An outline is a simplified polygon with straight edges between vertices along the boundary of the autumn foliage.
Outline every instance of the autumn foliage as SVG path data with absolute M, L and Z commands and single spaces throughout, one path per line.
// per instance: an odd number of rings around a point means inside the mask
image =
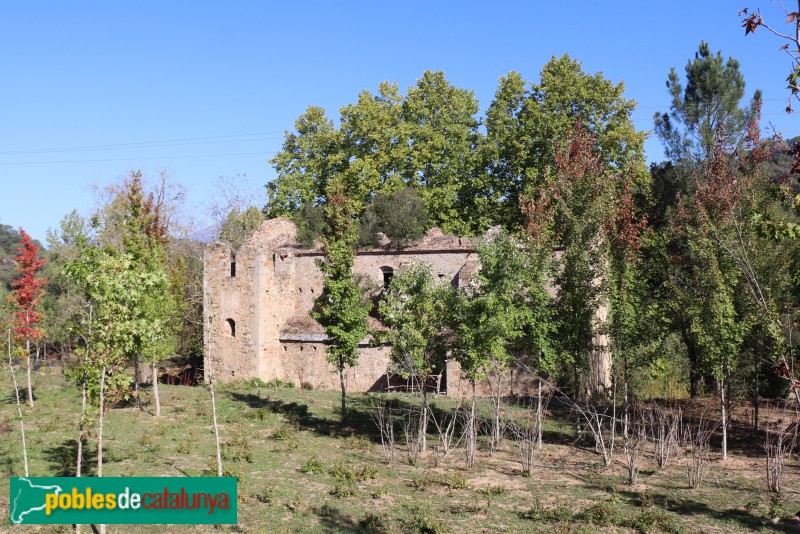
M 12 282 L 13 293 L 7 297 L 15 308 L 14 312 L 15 322 L 12 330 L 17 340 L 36 339 L 42 337 L 42 332 L 36 325 L 41 319 L 42 315 L 36 309 L 44 293 L 44 287 L 48 281 L 37 276 L 47 260 L 37 257 L 40 250 L 39 246 L 32 242 L 31 237 L 20 227 L 20 233 L 22 240 L 15 259 L 20 277 Z

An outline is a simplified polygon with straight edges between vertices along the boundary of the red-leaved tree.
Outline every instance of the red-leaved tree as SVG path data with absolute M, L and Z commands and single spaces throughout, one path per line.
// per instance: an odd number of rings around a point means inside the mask
M 37 277 L 47 260 L 37 257 L 41 248 L 34 243 L 26 232 L 20 227 L 20 233 L 22 240 L 15 259 L 17 265 L 16 269 L 21 275 L 12 282 L 13 293 L 8 297 L 15 308 L 14 313 L 15 318 L 13 332 L 16 339 L 20 341 L 24 340 L 26 344 L 25 360 L 27 365 L 28 399 L 30 407 L 34 407 L 31 382 L 30 340 L 42 337 L 42 330 L 37 326 L 43 315 L 37 309 L 44 292 L 44 287 L 47 283 L 46 279 Z

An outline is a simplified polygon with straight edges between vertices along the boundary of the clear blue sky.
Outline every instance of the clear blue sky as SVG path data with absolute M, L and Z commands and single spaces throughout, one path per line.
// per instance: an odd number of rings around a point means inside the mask
M 626 83 L 626 95 L 641 104 L 633 116 L 639 129 L 651 130 L 653 112 L 669 107 L 665 83 L 671 65 L 681 72 L 703 38 L 716 50 L 740 60 L 750 96 L 756 87 L 764 90 L 764 117 L 789 136 L 800 134 L 798 117 L 784 115 L 789 60 L 777 49 L 782 43 L 763 32 L 745 38 L 737 12 L 748 0 L 673 2 L 432 2 L 420 2 L 150 2 L 5 2 L 0 5 L 0 50 L 3 75 L 0 87 L 0 223 L 23 227 L 39 240 L 73 208 L 86 215 L 95 207 L 91 184 L 107 184 L 137 168 L 152 177 L 165 170 L 187 189 L 187 207 L 201 215 L 219 176 L 246 175 L 251 187 L 260 187 L 275 176 L 267 161 L 281 146 L 282 135 L 309 104 L 323 106 L 334 119 L 340 106 L 354 101 L 362 88 L 375 89 L 382 80 L 397 81 L 404 90 L 427 69 L 443 70 L 454 85 L 474 90 L 483 112 L 491 102 L 498 78 L 512 69 L 533 81 L 551 56 L 567 53 L 582 62 L 584 70 Z M 782 26 L 781 8 L 766 0 L 757 0 L 765 16 Z M 663 153 L 657 139 L 647 143 L 649 161 L 662 160 Z

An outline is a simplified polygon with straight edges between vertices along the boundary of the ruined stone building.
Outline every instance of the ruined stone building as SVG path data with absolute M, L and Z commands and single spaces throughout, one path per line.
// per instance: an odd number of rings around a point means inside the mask
M 221 241 L 207 245 L 204 256 L 204 301 L 206 357 L 205 368 L 211 370 L 216 381 L 257 377 L 265 381 L 277 379 L 301 385 L 306 382 L 316 388 L 339 388 L 338 375 L 326 359 L 324 328 L 308 314 L 323 288 L 323 276 L 315 261 L 324 256 L 320 248 L 304 248 L 297 243 L 297 226 L 286 218 L 266 220 L 236 252 Z M 478 256 L 470 239 L 446 235 L 434 228 L 421 239 L 403 248 L 387 242 L 378 247 L 359 250 L 354 261 L 354 273 L 370 281 L 376 288 L 385 285 L 396 272 L 413 263 L 426 262 L 443 282 L 463 286 L 478 268 Z M 352 391 L 375 391 L 391 387 L 393 377 L 387 374 L 389 363 L 389 347 L 369 346 L 369 337 L 362 341 L 358 365 L 347 370 L 348 389 Z M 506 393 L 524 394 L 534 378 L 522 368 L 512 368 L 505 382 Z M 458 364 L 449 361 L 441 373 L 440 388 L 449 393 L 463 391 Z M 381 328 L 376 318 L 369 317 L 371 328 Z

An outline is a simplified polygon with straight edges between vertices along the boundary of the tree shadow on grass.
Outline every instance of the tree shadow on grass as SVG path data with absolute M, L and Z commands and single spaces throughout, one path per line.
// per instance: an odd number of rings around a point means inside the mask
M 342 512 L 337 508 L 327 504 L 325 504 L 313 510 L 317 516 L 326 532 L 370 532 L 370 530 L 362 528 L 356 520 L 351 516 Z
M 348 399 L 348 414 L 346 422 L 343 424 L 337 421 L 319 416 L 311 412 L 307 404 L 294 401 L 288 402 L 278 399 L 273 399 L 268 396 L 264 397 L 249 393 L 227 392 L 226 394 L 234 401 L 243 403 L 253 409 L 265 409 L 272 413 L 281 415 L 296 422 L 302 428 L 323 435 L 330 435 L 334 433 L 349 433 L 369 436 L 372 440 L 379 440 L 378 430 L 372 420 L 371 415 L 372 406 L 369 399 Z
M 20 384 L 19 387 L 19 401 L 23 404 L 27 404 L 28 400 L 28 392 L 27 387 Z M 12 389 L 5 398 L 4 403 L 7 404 L 16 404 L 17 400 L 16 395 L 14 390 Z M 32 390 L 33 400 L 37 401 L 39 398 L 36 393 L 36 387 L 32 385 Z
M 73 477 L 76 473 L 77 443 L 75 440 L 66 440 L 60 444 L 44 450 L 43 455 L 46 460 L 50 463 L 52 476 Z M 85 440 L 82 450 L 82 471 L 81 475 L 90 477 L 96 475 L 97 463 L 97 451 L 95 447 L 91 447 Z M 104 456 L 104 464 L 108 464 L 108 459 Z

